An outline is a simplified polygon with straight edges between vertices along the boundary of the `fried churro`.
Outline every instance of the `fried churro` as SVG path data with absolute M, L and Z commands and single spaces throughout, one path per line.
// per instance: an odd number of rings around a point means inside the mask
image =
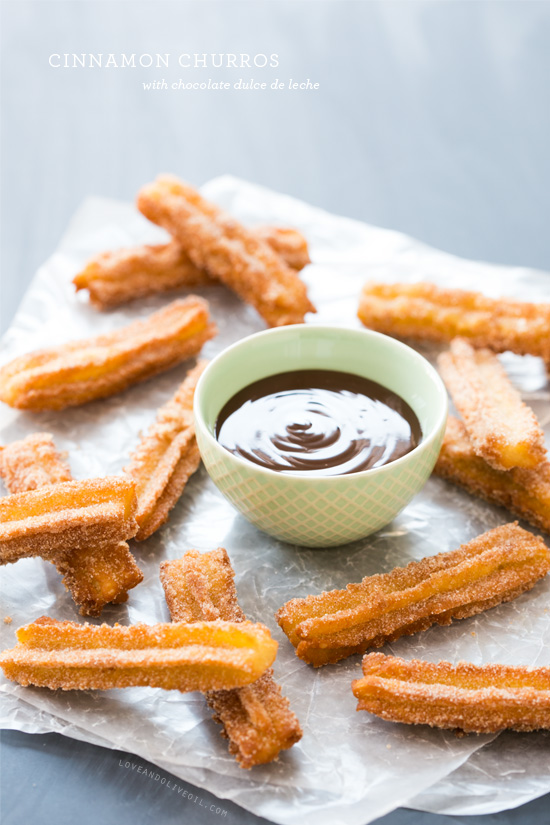
M 270 327 L 304 322 L 305 313 L 316 311 L 307 296 L 306 286 L 297 275 L 266 242 L 213 204 L 204 200 L 196 190 L 172 176 L 164 175 L 139 191 L 137 206 L 145 216 L 168 231 L 186 252 L 195 265 L 231 288 L 245 301 L 253 305 Z
M 521 302 L 508 299 L 492 299 L 477 292 L 442 288 L 431 283 L 391 284 L 369 282 L 365 285 L 361 295 L 358 316 L 364 325 L 389 335 L 435 342 L 447 342 L 456 337 L 466 337 L 475 348 L 487 348 L 495 352 L 511 351 L 523 355 L 530 354 L 550 361 L 550 304 Z
M 55 562 L 61 552 L 83 549 L 98 544 L 113 544 L 135 536 L 137 529 L 135 515 L 137 504 L 133 480 L 118 477 L 110 477 L 81 481 L 76 481 L 47 485 L 31 491 L 0 497 L 0 564 L 12 563 L 23 557 L 38 556 Z
M 61 552 L 49 559 L 63 576 L 63 583 L 80 609 L 82 615 L 97 616 L 108 602 L 121 603 L 128 598 L 128 591 L 141 582 L 143 577 L 125 541 L 115 543 L 88 546 Z M 49 485 L 72 480 L 69 464 L 56 450 L 51 434 L 38 433 L 0 448 L 0 475 L 4 480 L 10 493 L 26 492 Z
M 434 473 L 493 504 L 503 506 L 515 515 L 550 533 L 550 462 L 544 461 L 534 470 L 518 468 L 503 472 L 494 469 L 483 459 L 476 455 L 464 424 L 453 416 L 449 416 L 441 451 L 434 469 Z
M 215 325 L 210 322 L 207 302 L 191 295 L 185 299 L 175 301 L 142 321 L 137 321 L 114 332 L 93 338 L 80 340 L 18 357 L 0 369 L 0 399 L 12 407 L 37 411 L 75 406 L 119 392 L 138 382 L 164 371 L 197 354 L 205 342 L 216 333 Z
M 363 658 L 363 678 L 352 682 L 352 690 L 358 701 L 357 710 L 365 710 L 384 719 L 407 724 L 426 724 L 434 727 L 480 733 L 493 733 L 508 729 L 518 731 L 530 731 L 550 728 L 550 667 L 533 668 L 495 664 L 479 666 L 464 662 L 453 665 L 448 662 L 431 663 L 419 660 L 407 660 L 378 653 L 371 653 Z
M 497 470 L 508 470 L 515 467 L 534 468 L 546 459 L 545 435 L 533 411 L 522 402 L 519 392 L 513 387 L 497 357 L 489 349 L 474 350 L 466 339 L 456 338 L 451 343 L 450 350 L 441 354 L 438 360 L 439 369 L 455 404 L 463 419 L 475 453 Z
M 273 680 L 273 673 L 270 668 L 252 685 L 227 691 L 211 691 L 206 694 L 207 701 L 214 713 L 214 719 L 223 725 L 223 733 L 230 741 L 229 749 L 244 769 L 274 761 L 281 751 L 287 749 L 300 740 L 302 733 L 298 720 L 289 707 L 288 700 L 282 696 L 280 686 Z M 196 551 L 188 551 L 181 560 L 162 562 L 161 567 L 161 579 L 172 619 L 176 621 L 196 622 L 218 619 L 242 623 L 246 618 L 238 603 L 234 580 L 234 573 L 227 554 L 223 547 L 213 551 L 200 554 Z
M 195 434 L 193 412 L 193 400 L 196 384 L 206 365 L 207 361 L 201 361 L 188 375 L 172 399 L 159 409 L 156 420 L 141 440 L 125 472 L 135 481 L 138 506 L 136 517 L 139 527 L 136 540 L 145 540 L 168 519 L 169 513 L 182 494 L 189 478 L 198 468 L 201 460 Z
M 259 678 L 272 663 L 276 655 L 277 645 L 264 625 L 247 622 L 239 624 L 227 622 L 176 623 L 127 626 L 91 625 L 57 621 L 47 616 L 17 630 L 18 645 L 0 654 L 0 665 L 7 678 L 24 686 L 33 685 L 57 689 L 104 689 L 143 686 L 189 691 L 228 688 L 249 684 Z
M 411 562 L 404 568 L 396 568 L 389 573 L 366 577 L 360 584 L 350 584 L 343 590 L 336 590 L 289 601 L 278 612 L 277 619 L 301 659 L 316 666 L 334 662 L 346 657 L 426 629 L 435 624 L 448 625 L 454 620 L 468 617 L 515 598 L 535 585 L 550 569 L 550 552 L 542 540 L 512 523 L 491 530 L 455 550 Z
M 91 304 L 102 311 L 147 296 L 184 288 L 189 289 L 208 286 L 219 282 L 205 271 L 196 267 L 176 240 L 166 244 L 145 245 L 100 253 L 89 261 L 83 270 L 73 278 L 77 291 L 87 288 Z M 255 228 L 254 234 L 265 241 L 291 267 L 297 270 L 302 269 L 309 261 L 308 247 L 304 237 L 296 230 L 268 226 Z

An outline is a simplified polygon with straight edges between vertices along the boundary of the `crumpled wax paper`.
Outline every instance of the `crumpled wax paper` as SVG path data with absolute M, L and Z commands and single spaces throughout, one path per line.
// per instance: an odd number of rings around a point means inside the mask
M 363 825 L 402 805 L 446 813 L 482 813 L 513 807 L 550 790 L 550 755 L 548 734 L 454 737 L 454 733 L 390 723 L 356 710 L 350 682 L 360 676 L 360 656 L 315 671 L 300 661 L 274 620 L 274 612 L 289 598 L 319 592 L 455 547 L 490 528 L 511 520 L 511 516 L 434 477 L 395 521 L 372 537 L 338 549 L 302 549 L 273 540 L 249 524 L 222 498 L 202 468 L 193 477 L 165 527 L 147 541 L 132 547 L 145 576 L 126 604 L 105 608 L 101 621 L 126 623 L 167 621 L 169 617 L 158 575 L 160 560 L 179 557 L 189 548 L 206 550 L 225 545 L 234 565 L 240 602 L 249 617 L 267 623 L 280 646 L 274 671 L 302 724 L 304 739 L 273 764 L 244 772 L 230 755 L 201 695 L 142 688 L 102 692 L 65 692 L 20 687 L 2 678 L 2 726 L 30 732 L 57 731 L 74 738 L 135 753 L 174 774 L 273 821 L 287 825 Z M 319 312 L 307 322 L 359 327 L 356 312 L 360 285 L 369 278 L 391 281 L 432 280 L 440 284 L 535 300 L 550 299 L 550 276 L 544 272 L 476 263 L 444 254 L 403 235 L 336 216 L 274 192 L 226 176 L 207 183 L 202 192 L 247 224 L 270 222 L 298 227 L 308 238 L 314 263 L 302 273 Z M 39 270 L 1 347 L 2 363 L 26 351 L 114 329 L 165 304 L 167 296 L 143 300 L 118 311 L 98 313 L 73 288 L 70 279 L 90 256 L 101 250 L 163 239 L 165 233 L 148 223 L 130 205 L 96 198 L 85 201 L 51 259 Z M 160 404 L 170 397 L 191 364 L 184 365 L 109 399 L 59 413 L 26 414 L 1 406 L 0 440 L 3 444 L 36 431 L 51 431 L 59 448 L 68 451 L 76 479 L 118 473 Z M 550 665 L 549 581 L 514 601 L 447 628 L 436 627 L 388 646 L 387 652 L 406 657 L 538 665 Z M 66 620 L 81 620 L 54 567 L 39 559 L 27 559 L 1 569 L 2 615 L 10 614 L 14 624 L 0 624 L 2 649 L 13 646 L 15 628 L 44 614 Z M 202 351 L 210 358 L 237 339 L 263 328 L 261 318 L 221 286 L 203 290 L 221 331 Z M 512 377 L 550 433 L 550 394 L 545 372 L 538 358 L 502 357 Z M 422 347 L 422 352 L 433 359 L 434 350 Z

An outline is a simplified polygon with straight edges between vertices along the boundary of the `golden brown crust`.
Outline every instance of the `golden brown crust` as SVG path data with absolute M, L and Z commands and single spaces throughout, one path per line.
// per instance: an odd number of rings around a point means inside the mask
M 490 502 L 507 508 L 513 514 L 550 533 L 550 462 L 546 461 L 533 470 L 518 468 L 503 472 L 494 469 L 475 453 L 464 424 L 453 416 L 449 416 L 444 439 L 439 457 L 433 472 L 445 479 Z
M 209 285 L 215 282 L 204 271 L 200 270 L 193 264 L 177 242 L 173 241 L 160 245 L 146 245 L 103 252 L 88 261 L 84 269 L 75 276 L 73 280 L 77 290 L 88 289 L 90 301 L 97 309 L 103 310 L 150 295 L 183 288 L 192 289 Z
M 302 733 L 298 720 L 289 707 L 288 700 L 282 696 L 280 687 L 274 680 L 270 669 L 257 681 L 249 687 L 207 692 L 207 700 L 214 713 L 214 719 L 223 725 L 223 735 L 229 739 L 229 749 L 244 769 L 274 761 L 282 750 L 289 748 L 301 738 Z M 246 618 L 238 603 L 233 571 L 226 550 L 220 549 L 202 554 L 189 550 L 180 560 L 161 563 L 161 579 L 172 620 L 191 622 L 220 619 L 242 623 Z
M 0 369 L 0 399 L 11 406 L 35 411 L 66 408 L 109 396 L 170 368 L 199 352 L 204 343 L 215 335 L 217 329 L 210 321 L 207 302 L 194 296 L 181 300 L 177 300 L 145 319 L 98 337 L 70 342 L 61 346 L 28 354 L 15 359 Z
M 391 284 L 368 282 L 361 293 L 358 315 L 365 326 L 390 335 L 442 343 L 459 336 L 468 339 L 475 348 L 484 347 L 496 352 L 512 351 L 522 355 L 531 354 L 550 361 L 550 304 L 522 302 L 504 299 L 492 299 L 477 292 L 441 288 L 431 283 Z
M 450 351 L 440 354 L 438 361 L 439 369 L 456 406 L 463 418 L 475 453 L 497 470 L 508 470 L 514 467 L 534 468 L 546 459 L 545 435 L 533 411 L 522 402 L 519 392 L 513 387 L 497 357 L 487 349 L 474 350 L 466 339 L 456 338 L 451 341 Z
M 268 244 L 217 207 L 203 199 L 198 192 L 173 176 L 164 175 L 139 191 L 137 202 L 138 208 L 147 218 L 165 228 L 178 242 L 196 266 L 222 281 L 248 303 L 252 304 L 270 327 L 304 322 L 305 313 L 316 311 L 308 298 L 305 285 L 291 268 L 287 266 Z
M 388 720 L 409 724 L 425 724 L 435 727 L 480 733 L 494 733 L 505 729 L 527 731 L 550 728 L 550 667 L 532 668 L 491 664 L 480 666 L 462 662 L 455 666 L 448 662 L 431 663 L 419 660 L 408 660 L 373 652 L 363 658 L 363 678 L 352 682 L 353 693 L 359 700 L 357 709 L 367 711 Z
M 108 602 L 121 603 L 128 598 L 127 591 L 141 582 L 143 577 L 126 542 L 121 541 L 114 544 L 93 545 L 61 552 L 50 559 L 63 577 L 63 582 L 83 615 L 97 616 Z M 56 449 L 51 434 L 37 433 L 0 448 L 0 475 L 4 480 L 10 493 L 24 492 L 45 486 L 71 480 L 72 476 L 67 462 Z
M 361 653 L 372 647 L 379 647 L 402 636 L 422 631 L 435 624 L 449 625 L 453 619 L 466 618 L 515 597 L 529 589 L 550 570 L 550 552 L 541 539 L 522 529 L 516 524 L 508 524 L 489 531 L 457 549 L 409 563 L 406 568 L 396 568 L 389 573 L 366 577 L 361 583 L 348 585 L 345 590 L 336 590 L 289 601 L 277 613 L 278 622 L 296 649 L 296 654 L 305 661 L 316 666 L 337 661 L 353 653 Z
M 24 557 L 37 556 L 54 561 L 63 552 L 87 547 L 91 545 L 112 544 L 132 537 L 138 531 L 135 516 L 137 505 L 133 480 L 118 477 L 110 477 L 83 481 L 65 482 L 0 498 L 0 564 L 10 563 Z
M 248 684 L 258 679 L 274 661 L 277 645 L 264 625 L 251 623 L 207 622 L 192 624 L 177 623 L 110 627 L 57 621 L 48 617 L 43 617 L 37 621 L 21 628 L 17 632 L 18 646 L 0 654 L 0 664 L 7 678 L 25 686 L 34 685 L 58 689 L 105 689 L 135 686 L 145 686 L 186 691 L 226 688 Z
M 193 402 L 195 387 L 208 362 L 203 360 L 189 373 L 172 399 L 159 409 L 156 419 L 142 439 L 130 459 L 130 463 L 124 470 L 135 482 L 138 501 L 137 519 L 139 526 L 136 540 L 145 540 L 168 519 L 169 513 L 181 496 L 189 478 L 200 466 L 200 455 L 196 441 L 193 414 Z
M 138 246 L 100 253 L 88 261 L 84 269 L 75 276 L 73 280 L 77 290 L 88 289 L 91 304 L 101 311 L 147 296 L 184 288 L 188 290 L 212 285 L 219 281 L 194 265 L 176 240 L 166 244 Z M 272 248 L 289 266 L 299 271 L 310 262 L 307 243 L 304 237 L 296 230 L 270 226 L 260 226 L 252 231 Z

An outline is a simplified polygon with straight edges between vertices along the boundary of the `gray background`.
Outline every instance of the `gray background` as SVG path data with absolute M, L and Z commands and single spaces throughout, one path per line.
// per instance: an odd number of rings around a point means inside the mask
M 550 3 L 544 2 L 260 2 L 46 2 L 4 2 L 2 6 L 2 193 L 0 327 L 5 330 L 35 269 L 54 249 L 74 210 L 90 193 L 132 200 L 138 187 L 161 171 L 171 171 L 197 184 L 226 171 L 293 195 L 335 212 L 406 232 L 435 246 L 466 257 L 550 269 L 548 217 L 550 213 L 549 156 Z M 141 779 L 118 765 L 128 756 L 54 736 L 34 736 L 9 731 L 2 736 L 2 822 L 6 825 L 79 822 L 162 823 L 260 822 L 254 817 L 199 790 L 203 805 L 176 797 L 158 783 Z M 193 52 L 278 53 L 280 68 L 271 70 L 95 69 L 51 69 L 47 57 L 54 52 L 172 53 Z M 317 92 L 211 92 L 143 91 L 147 80 L 246 79 L 310 79 L 321 84 Z M 440 825 L 451 823 L 511 825 L 548 822 L 548 796 L 518 810 L 487 817 L 442 817 L 401 810 L 383 819 L 384 825 Z M 228 811 L 225 818 L 209 811 L 212 803 Z

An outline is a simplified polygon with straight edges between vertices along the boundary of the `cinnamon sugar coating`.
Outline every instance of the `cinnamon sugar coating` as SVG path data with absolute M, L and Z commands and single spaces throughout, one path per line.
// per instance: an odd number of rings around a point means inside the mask
M 135 516 L 137 505 L 134 484 L 131 480 L 119 477 L 109 477 L 82 481 L 73 481 L 44 486 L 31 491 L 0 497 L 0 564 L 12 563 L 23 557 L 36 556 L 55 562 L 63 552 L 86 548 L 91 545 L 114 544 L 134 536 L 137 530 Z
M 475 452 L 497 470 L 508 470 L 514 467 L 534 468 L 546 459 L 545 435 L 533 411 L 522 402 L 519 392 L 513 387 L 497 357 L 487 349 L 474 350 L 467 340 L 460 338 L 451 340 L 450 350 L 440 355 L 438 361 L 439 369 L 455 404 L 463 419 Z
M 49 559 L 63 577 L 63 583 L 80 609 L 82 615 L 97 616 L 108 602 L 120 603 L 128 599 L 127 591 L 142 582 L 143 576 L 125 541 L 115 543 L 94 545 L 59 552 Z M 4 480 L 10 493 L 24 492 L 45 486 L 71 480 L 72 478 L 69 466 L 65 459 L 56 449 L 51 434 L 37 433 L 0 448 L 0 475 Z
M 365 710 L 384 719 L 407 724 L 426 724 L 434 727 L 474 733 L 494 733 L 507 729 L 518 731 L 530 731 L 550 728 L 550 667 L 533 668 L 492 664 L 477 666 L 463 661 L 454 666 L 448 662 L 432 663 L 415 659 L 410 661 L 377 653 L 371 653 L 363 658 L 363 678 L 352 682 L 353 694 L 359 699 L 357 710 Z
M 507 299 L 492 299 L 478 292 L 441 288 L 426 282 L 409 284 L 399 283 L 391 284 L 368 282 L 362 290 L 358 315 L 364 325 L 381 332 L 399 337 L 446 343 L 456 337 L 466 337 L 475 348 L 487 348 L 495 352 L 511 351 L 521 355 L 530 354 L 550 361 L 550 304 L 521 302 Z
M 411 562 L 405 568 L 396 568 L 389 573 L 366 577 L 360 584 L 350 584 L 343 590 L 336 590 L 289 601 L 278 612 L 277 619 L 301 659 L 316 666 L 334 662 L 346 657 L 426 629 L 435 624 L 448 625 L 454 620 L 468 617 L 515 598 L 529 589 L 550 570 L 550 552 L 542 540 L 512 523 L 491 530 L 455 550 Z
M 316 311 L 307 296 L 306 286 L 296 274 L 266 242 L 216 206 L 202 198 L 196 190 L 173 176 L 164 175 L 140 190 L 137 201 L 138 208 L 150 220 L 166 229 L 177 241 L 197 267 L 223 282 L 245 301 L 253 305 L 269 326 L 303 323 L 306 313 Z
M 0 666 L 8 678 L 24 686 L 33 685 L 57 689 L 105 689 L 141 686 L 188 691 L 227 688 L 252 683 L 270 666 L 276 655 L 277 644 L 263 625 L 250 623 L 204 622 L 190 625 L 182 623 L 124 626 L 92 625 L 57 621 L 46 616 L 17 630 L 18 645 L 0 654 Z
M 197 354 L 205 342 L 216 334 L 216 326 L 210 322 L 207 302 L 195 296 L 175 301 L 147 318 L 98 337 L 80 340 L 18 357 L 0 369 L 0 399 L 12 407 L 37 411 L 52 409 L 58 410 L 106 397 L 121 391 L 138 382 L 164 371 Z
M 288 700 L 282 696 L 280 687 L 273 678 L 273 673 L 270 668 L 260 679 L 249 686 L 228 691 L 211 691 L 206 694 L 207 701 L 214 713 L 214 719 L 223 726 L 222 734 L 229 739 L 229 749 L 244 769 L 276 760 L 281 751 L 289 748 L 301 738 L 302 733 L 298 720 L 289 707 Z M 161 566 L 161 579 L 172 619 L 176 621 L 198 622 L 206 620 L 221 619 L 236 622 L 245 622 L 245 616 L 238 603 L 234 580 L 234 573 L 227 554 L 223 547 L 203 554 L 189 550 L 180 560 L 163 562 Z
M 195 436 L 193 405 L 195 387 L 208 362 L 203 360 L 189 373 L 171 400 L 159 409 L 156 420 L 142 438 L 125 471 L 135 481 L 138 506 L 136 517 L 139 527 L 136 539 L 143 540 L 147 538 L 167 521 L 170 512 L 182 494 L 189 478 L 199 467 L 201 458 Z
M 196 267 L 176 240 L 166 244 L 144 245 L 100 253 L 88 261 L 84 269 L 72 278 L 77 290 L 88 289 L 90 303 L 102 311 L 147 296 L 183 288 L 192 289 L 211 285 L 218 282 L 205 271 Z M 290 266 L 298 271 L 310 262 L 306 239 L 296 230 L 262 225 L 252 230 L 256 236 L 266 242 Z
M 449 416 L 441 451 L 433 472 L 443 478 L 492 503 L 505 507 L 513 514 L 550 533 L 550 461 L 544 461 L 534 469 L 515 468 L 505 472 L 497 471 L 476 454 L 464 424 L 454 416 Z

